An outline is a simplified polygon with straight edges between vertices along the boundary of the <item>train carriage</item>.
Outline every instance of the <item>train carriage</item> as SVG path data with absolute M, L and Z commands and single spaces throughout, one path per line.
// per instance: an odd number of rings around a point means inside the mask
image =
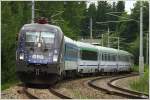
M 98 48 L 97 50 L 96 46 L 92 45 L 87 43 L 77 42 L 77 44 L 79 48 L 79 53 L 78 68 L 78 72 L 81 73 L 93 73 L 98 72 Z
M 99 50 L 99 71 L 102 72 L 116 72 L 117 70 L 117 66 L 118 68 L 117 63 L 117 53 L 118 53 L 116 49 L 109 48 L 98 46 L 97 46 Z
M 119 50 L 118 54 L 119 52 L 118 60 L 119 58 L 118 65 L 118 70 L 121 71 L 127 71 L 131 69 L 132 63 L 131 65 L 132 60 L 132 57 L 133 55 L 125 51 L 121 50 Z
M 65 74 L 69 76 L 71 76 L 71 74 L 76 74 L 77 73 L 78 61 L 78 48 L 76 43 L 77 42 L 65 36 L 64 37 L 65 44 L 64 47 L 65 45 L 64 50 L 64 64 L 65 68 L 64 71 L 65 69 Z

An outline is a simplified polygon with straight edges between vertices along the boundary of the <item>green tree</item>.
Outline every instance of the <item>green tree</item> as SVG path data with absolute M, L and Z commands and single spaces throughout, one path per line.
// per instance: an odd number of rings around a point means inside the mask
M 124 12 L 125 10 L 125 2 L 123 1 L 118 1 L 117 3 L 116 10 L 117 8 L 117 12 Z
M 2 48 L 2 84 L 3 84 L 11 80 L 11 81 L 15 79 L 16 78 L 15 71 L 15 59 L 16 43 L 16 34 L 20 29 L 23 23 L 28 22 L 28 15 L 26 19 L 24 19 L 24 17 L 26 13 L 24 11 L 24 7 L 28 6 L 28 4 L 28 2 L 21 2 L 3 1 L 2 4 L 2 18 L 2 26 L 1 24 L 2 30 Z M 26 10 L 28 10 L 28 7 L 27 8 Z
M 121 46 L 124 47 L 121 49 L 126 50 L 127 50 L 134 54 L 135 58 L 135 62 L 137 63 L 138 62 L 139 50 L 138 52 L 139 46 L 139 45 L 140 29 L 139 31 L 140 27 L 140 22 L 139 24 L 140 18 L 140 1 L 138 1 L 135 3 L 135 7 L 132 10 L 130 15 L 129 15 L 125 13 L 120 16 L 123 17 L 136 20 L 136 21 L 123 22 L 118 24 L 118 28 L 119 36 L 123 38 L 125 38 L 125 39 L 122 44 Z M 143 1 L 143 7 L 144 5 L 143 12 L 143 25 L 144 37 L 144 41 L 146 41 L 146 31 L 148 31 L 149 24 L 148 23 L 149 13 L 148 9 L 149 9 L 148 3 L 147 1 Z M 144 42 L 144 50 L 145 50 L 146 50 L 146 42 Z M 145 51 L 144 51 L 144 56 L 145 58 L 146 56 Z M 120 21 L 124 19 L 123 18 L 119 18 Z M 128 45 L 124 44 L 126 43 L 130 44 Z
M 76 37 L 73 38 L 76 39 L 77 39 L 77 36 L 79 36 L 81 31 L 80 26 L 81 28 L 81 23 L 82 19 L 84 19 L 85 18 L 84 13 L 86 9 L 86 5 L 85 2 L 77 2 L 67 1 L 69 2 L 65 2 L 64 9 L 65 9 L 63 15 L 64 20 L 66 20 L 67 21 L 69 25 Z

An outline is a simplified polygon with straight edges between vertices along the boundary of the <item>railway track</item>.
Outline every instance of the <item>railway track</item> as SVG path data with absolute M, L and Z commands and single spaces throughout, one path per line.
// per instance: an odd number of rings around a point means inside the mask
M 19 89 L 21 97 L 23 94 L 23 98 L 34 99 L 70 99 L 77 98 L 81 96 L 87 97 L 89 98 L 93 97 L 90 94 L 92 93 L 84 93 L 84 91 L 89 91 L 87 90 L 92 88 L 90 87 L 94 87 L 96 89 L 93 89 L 92 89 L 94 94 L 93 94 L 94 97 L 95 94 L 98 95 L 96 98 L 101 98 L 101 97 L 102 96 L 102 98 L 121 98 L 131 98 L 146 99 L 150 96 L 147 94 L 145 94 L 129 90 L 121 88 L 121 87 L 116 86 L 116 84 L 113 84 L 118 80 L 124 78 L 139 75 L 137 74 L 123 74 L 119 76 L 113 75 L 105 76 L 95 77 L 79 79 L 79 82 L 78 79 L 75 81 L 73 80 L 71 83 L 72 84 L 76 84 L 75 87 L 80 85 L 76 85 L 79 83 L 82 88 L 83 89 L 79 89 L 79 90 L 75 88 L 74 87 L 73 91 L 70 91 L 69 89 L 73 89 L 67 86 L 70 84 L 69 81 L 63 82 L 59 82 L 61 83 L 57 84 L 58 86 L 53 86 L 40 90 L 42 89 L 31 88 L 27 86 L 22 84 L 20 87 L 23 87 Z M 74 94 L 74 90 L 75 89 L 82 94 L 78 96 L 74 95 L 71 94 Z M 71 93 L 68 94 L 67 92 L 68 92 L 67 90 L 64 92 L 64 87 L 62 88 L 61 88 L 65 83 L 67 87 L 65 87 L 65 89 L 67 89 L 71 92 Z M 86 89 L 83 88 L 87 88 L 88 85 L 89 86 L 91 86 Z M 101 92 L 97 91 L 98 90 L 101 90 Z M 102 94 L 106 94 L 105 95 L 100 95 Z M 59 87 L 60 85 L 60 88 L 57 87 Z
M 26 97 L 27 95 L 29 99 L 39 99 L 38 96 L 36 96 L 29 92 L 27 87 L 23 87 L 23 91 L 26 95 Z
M 72 98 L 61 93 L 57 91 L 53 88 L 49 88 L 49 91 L 53 94 L 57 96 L 62 99 L 72 99 Z
M 137 74 L 133 75 L 130 75 L 118 77 L 113 79 L 108 82 L 108 84 L 110 87 L 118 89 L 118 90 L 127 92 L 134 95 L 138 97 L 141 97 L 147 99 L 145 98 L 149 98 L 149 95 L 147 94 L 135 91 L 124 88 L 118 86 L 114 84 L 118 79 L 121 79 L 134 76 L 137 76 Z
M 114 95 L 118 95 L 123 97 L 135 99 L 147 99 L 149 96 L 145 94 L 138 92 L 133 91 L 119 87 L 114 85 L 113 82 L 119 79 L 126 78 L 126 77 L 130 77 L 138 75 L 137 73 L 132 73 L 134 74 L 130 74 L 121 76 L 113 76 L 115 75 L 111 76 L 106 76 L 99 78 L 94 79 L 88 82 L 89 86 L 90 86 L 98 90 L 103 91 L 104 91 L 108 94 Z
M 40 98 L 39 95 L 33 93 L 28 89 L 31 89 L 25 86 L 22 86 L 22 90 L 17 91 L 20 93 L 18 94 L 22 94 L 22 93 L 26 95 L 28 97 L 26 98 L 33 99 L 42 99 L 44 98 Z M 49 88 L 44 90 L 48 90 L 50 94 L 52 94 L 57 97 L 61 99 L 72 99 L 72 98 L 63 94 L 58 91 L 57 91 L 52 87 Z M 48 98 L 46 99 L 50 99 L 52 98 Z M 32 89 L 33 89 L 33 88 L 32 87 Z

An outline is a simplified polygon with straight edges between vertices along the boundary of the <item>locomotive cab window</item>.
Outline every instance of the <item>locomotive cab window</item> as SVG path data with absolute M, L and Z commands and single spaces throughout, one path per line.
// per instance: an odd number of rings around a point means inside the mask
M 36 44 L 34 43 L 40 42 L 44 44 L 47 48 L 51 48 L 53 46 L 49 44 L 54 44 L 54 36 L 55 34 L 51 32 L 26 32 L 26 37 L 25 38 L 26 42 L 26 46 L 32 46 Z
M 41 32 L 41 37 L 43 42 L 48 43 L 54 43 L 54 34 L 47 32 Z
M 26 32 L 26 42 L 39 42 L 41 39 L 41 42 L 49 43 L 53 43 L 54 41 L 54 34 L 53 34 L 49 32 Z
M 94 51 L 84 50 L 79 51 L 81 52 L 81 59 L 84 60 L 93 60 L 93 61 L 98 59 L 98 52 Z
M 107 61 L 107 54 L 106 53 L 102 53 L 102 61 Z

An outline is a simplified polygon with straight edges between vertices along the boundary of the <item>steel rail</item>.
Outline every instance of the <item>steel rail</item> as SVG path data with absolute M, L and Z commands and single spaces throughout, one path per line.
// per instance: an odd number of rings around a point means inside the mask
M 30 99 L 40 99 L 36 96 L 35 96 L 28 92 L 28 88 L 26 86 L 25 88 L 24 86 L 23 91 Z
M 57 91 L 53 88 L 49 88 L 48 90 L 53 94 L 56 96 L 61 98 L 62 99 L 72 99 L 72 98 L 61 93 Z
M 22 88 L 22 93 L 23 93 L 30 99 L 41 99 L 39 97 L 32 94 L 28 91 L 28 87 L 20 85 L 24 88 Z M 54 89 L 54 87 L 53 89 L 52 87 L 48 89 L 49 91 L 50 92 L 54 95 L 62 99 L 73 99 L 70 97 L 66 96 L 63 94 L 62 94 Z M 19 93 L 21 93 L 20 90 Z M 49 97 L 49 99 L 50 99 L 50 98 Z
M 145 93 L 140 92 L 127 89 L 114 85 L 113 82 L 119 80 L 117 79 L 121 79 L 125 78 L 139 75 L 140 74 L 134 74 L 132 75 L 128 75 L 115 78 L 111 80 L 107 83 L 110 87 L 112 87 L 121 91 L 124 91 L 132 94 L 135 95 L 139 96 L 146 99 L 147 98 L 149 98 L 149 95 Z
M 107 76 L 94 79 L 88 82 L 88 85 L 96 89 L 101 91 L 105 91 L 105 92 L 110 94 L 117 95 L 128 98 L 141 99 L 147 99 L 147 97 L 144 97 L 140 95 L 134 95 L 130 93 L 127 94 L 127 92 L 126 94 L 124 90 L 120 90 L 121 92 L 116 91 L 107 89 L 96 85 L 93 83 L 96 81 L 108 78 L 110 78 L 114 77 L 114 75 L 112 76 Z M 138 74 L 136 73 L 132 73 L 134 74 L 130 74 L 123 76 L 126 77 L 124 76 L 128 77 L 133 75 L 133 76 Z M 121 78 L 122 77 L 120 76 L 116 78 L 120 78 L 119 77 Z M 116 90 L 118 89 L 114 88 L 112 89 L 116 89 Z M 109 84 L 108 86 L 110 87 Z M 108 84 L 107 82 L 106 84 Z

